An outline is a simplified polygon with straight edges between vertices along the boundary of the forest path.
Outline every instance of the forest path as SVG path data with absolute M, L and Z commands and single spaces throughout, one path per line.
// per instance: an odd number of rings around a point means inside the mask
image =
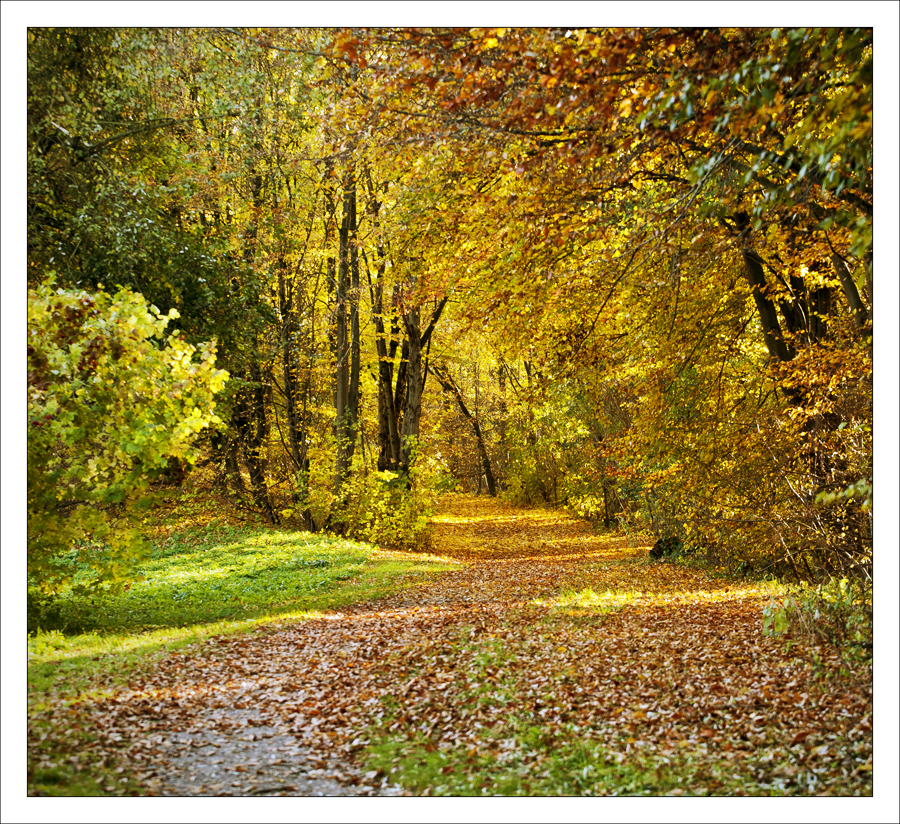
M 572 731 L 601 743 L 621 761 L 683 755 L 717 762 L 752 781 L 786 788 L 803 779 L 813 795 L 860 766 L 861 750 L 836 752 L 850 739 L 871 742 L 870 703 L 848 684 L 818 684 L 800 651 L 761 634 L 761 607 L 769 598 L 764 585 L 715 579 L 700 571 L 647 561 L 647 547 L 632 547 L 624 537 L 598 534 L 586 523 L 553 511 L 517 509 L 490 499 L 447 496 L 434 523 L 433 553 L 468 565 L 381 601 L 365 603 L 301 623 L 270 625 L 252 634 L 220 637 L 168 657 L 144 681 L 105 705 L 104 733 L 131 739 L 129 753 L 135 764 L 152 762 L 143 775 L 149 790 L 163 795 L 399 795 L 389 771 L 366 771 L 352 760 L 378 730 L 405 735 L 427 749 L 462 747 L 501 766 L 517 743 L 506 731 L 511 723 Z M 715 792 L 722 786 L 710 772 L 709 785 L 689 790 Z M 766 767 L 765 753 L 784 754 Z

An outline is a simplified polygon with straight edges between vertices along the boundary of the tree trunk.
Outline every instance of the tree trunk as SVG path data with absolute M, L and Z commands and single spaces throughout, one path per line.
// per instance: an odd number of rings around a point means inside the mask
M 399 401 L 405 396 L 405 359 L 401 361 L 402 368 L 399 375 L 396 395 L 394 387 L 394 361 L 399 341 L 399 320 L 396 312 L 399 295 L 398 285 L 394 286 L 390 312 L 390 333 L 388 334 L 385 323 L 384 290 L 387 258 L 379 218 L 381 203 L 373 183 L 370 169 L 366 166 L 362 176 L 368 195 L 366 213 L 372 215 L 376 239 L 377 267 L 377 280 L 373 282 L 367 259 L 363 251 L 376 334 L 378 403 L 379 444 L 378 467 L 380 471 L 397 470 L 400 458 L 400 429 L 401 407 Z M 386 184 L 382 190 L 386 192 Z
M 216 485 L 222 484 L 226 490 L 229 478 L 239 494 L 243 495 L 246 491 L 239 465 L 238 458 L 239 443 L 231 433 L 225 434 L 215 430 L 211 436 L 211 444 L 214 454 L 214 462 L 217 466 L 217 474 Z M 221 464 L 223 468 L 220 476 L 218 468 Z
M 399 332 L 395 315 L 392 320 L 390 342 L 388 342 L 384 324 L 383 309 L 383 280 L 384 268 L 382 264 L 379 273 L 379 282 L 374 287 L 370 282 L 370 290 L 376 334 L 376 349 L 378 357 L 378 400 L 379 446 L 378 468 L 382 471 L 397 469 L 399 454 L 399 437 L 398 418 L 393 386 L 394 358 L 398 344 L 397 336 Z
M 403 444 L 402 436 L 406 410 L 410 343 L 407 337 L 403 337 L 401 348 L 401 354 L 394 389 L 394 406 L 395 416 L 391 423 L 389 433 L 391 440 L 391 458 L 393 466 L 399 469 L 401 467 Z
M 762 260 L 753 249 L 746 247 L 741 250 L 744 262 L 744 274 L 751 287 L 753 297 L 756 304 L 763 331 L 764 340 L 770 356 L 784 362 L 791 360 L 796 353 L 785 341 L 774 304 L 768 296 L 768 284 L 766 280 Z
M 243 448 L 244 458 L 250 478 L 252 494 L 256 503 L 263 511 L 271 522 L 277 523 L 278 519 L 270 501 L 266 478 L 265 448 L 268 435 L 268 425 L 266 409 L 266 393 L 256 352 L 251 353 L 249 372 L 251 385 L 243 387 L 238 396 L 233 418 Z M 258 229 L 255 216 L 250 222 L 244 235 L 243 258 L 249 265 L 254 260 L 258 237 Z M 253 214 L 257 215 L 262 207 L 263 177 L 257 172 L 251 169 L 250 180 Z
M 334 486 L 336 497 L 340 498 L 348 475 L 355 447 L 358 414 L 360 357 L 358 312 L 359 276 L 356 242 L 356 188 L 349 171 L 344 177 L 343 212 L 339 235 L 339 253 L 335 297 L 336 319 L 336 357 L 335 420 L 336 454 Z
M 348 433 L 348 460 L 352 459 L 355 449 L 358 426 L 360 389 L 360 375 L 361 361 L 359 316 L 360 294 L 359 264 L 358 253 L 356 203 L 356 187 L 353 183 L 349 196 L 349 229 L 350 272 L 351 278 L 349 297 L 350 305 L 350 367 L 348 399 L 350 418 L 350 429 Z
M 286 415 L 288 429 L 290 453 L 295 473 L 300 471 L 302 461 L 300 451 L 300 443 L 306 438 L 299 430 L 296 408 L 295 349 L 295 320 L 293 302 L 293 290 L 286 287 L 285 270 L 286 266 L 283 256 L 279 258 L 277 269 L 278 273 L 279 305 L 282 322 L 281 339 Z
M 272 523 L 279 523 L 270 500 L 266 477 L 265 447 L 268 431 L 265 403 L 265 389 L 257 364 L 252 364 L 251 369 L 251 385 L 243 387 L 240 391 L 234 409 L 232 422 L 239 435 L 243 450 L 244 460 L 248 470 L 254 501 Z
M 434 365 L 430 370 L 447 393 L 454 397 L 461 412 L 471 425 L 475 435 L 483 472 L 488 488 L 488 492 L 492 497 L 496 496 L 497 490 L 494 476 L 477 415 L 473 415 L 467 407 L 463 399 L 459 388 L 449 373 L 443 368 Z M 480 476 L 479 474 L 479 489 L 480 487 Z
M 427 346 L 435 326 L 447 301 L 445 296 L 438 303 L 433 313 L 429 324 L 424 333 L 420 333 L 420 307 L 416 306 L 404 312 L 403 318 L 407 333 L 408 352 L 406 378 L 406 404 L 403 423 L 403 441 L 401 447 L 401 471 L 408 474 L 410 469 L 412 454 L 418 439 L 421 414 L 421 401 L 425 377 L 422 361 L 422 353 Z
M 406 407 L 403 425 L 403 439 L 401 455 L 401 468 L 404 473 L 409 473 L 413 449 L 418 438 L 421 409 L 421 397 L 423 386 L 421 365 L 422 345 L 420 333 L 420 311 L 418 306 L 407 312 L 404 317 L 407 333 L 408 346 L 407 363 L 407 388 Z
M 508 464 L 507 439 L 507 427 L 508 409 L 506 397 L 506 377 L 504 364 L 500 363 L 498 367 L 498 378 L 499 400 L 498 405 L 499 409 L 498 424 L 498 429 L 500 449 L 500 460 L 498 485 L 501 490 L 507 489 L 505 480 Z
M 833 268 L 841 284 L 853 321 L 857 328 L 861 328 L 867 323 L 867 310 L 861 299 L 858 289 L 846 262 L 841 256 L 836 253 L 832 257 Z

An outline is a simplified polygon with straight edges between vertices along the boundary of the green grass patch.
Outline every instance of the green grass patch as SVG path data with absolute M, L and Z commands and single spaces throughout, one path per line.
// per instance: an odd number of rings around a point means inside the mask
M 46 712 L 83 700 L 98 700 L 124 686 L 138 672 L 178 648 L 218 635 L 250 631 L 263 625 L 308 619 L 328 610 L 390 595 L 405 587 L 418 585 L 434 574 L 459 568 L 431 555 L 393 557 L 365 544 L 325 535 L 267 529 L 258 526 L 236 527 L 212 522 L 203 527 L 183 529 L 157 541 L 149 557 L 138 567 L 139 578 L 124 593 L 77 596 L 69 588 L 30 616 L 37 625 L 28 640 L 29 727 L 33 744 L 29 754 L 29 793 L 33 795 L 126 795 L 141 792 L 133 777 L 113 764 L 72 762 L 72 753 L 84 752 L 90 740 L 89 732 L 56 728 L 43 717 Z M 79 570 L 79 581 L 89 574 Z
M 258 527 L 236 527 L 211 523 L 203 527 L 182 530 L 158 542 L 137 570 L 137 580 L 121 595 L 76 596 L 69 588 L 32 618 L 41 630 L 59 630 L 67 635 L 112 629 L 137 631 L 245 617 L 252 613 L 284 609 L 329 607 L 334 599 L 321 598 L 345 587 L 346 582 L 369 580 L 378 565 L 388 572 L 431 571 L 444 568 L 425 555 L 421 564 L 383 560 L 373 561 L 373 549 L 368 545 L 327 535 L 280 531 Z M 75 575 L 75 583 L 89 583 L 91 571 L 86 567 Z M 378 580 L 386 576 L 376 572 Z
M 182 530 L 158 542 L 147 559 L 138 567 L 139 579 L 120 595 L 77 596 L 67 589 L 33 618 L 40 628 L 29 637 L 29 686 L 37 694 L 68 681 L 67 693 L 78 693 L 112 666 L 118 675 L 148 654 L 228 632 L 246 631 L 275 620 L 301 620 L 320 611 L 386 596 L 429 575 L 456 568 L 429 555 L 417 560 L 381 558 L 371 546 L 331 536 L 211 523 L 203 527 Z
M 626 605 L 643 594 L 635 591 L 612 591 L 598 592 L 589 587 L 577 591 L 568 590 L 551 599 L 539 599 L 532 602 L 537 605 L 550 606 L 553 613 L 576 617 L 585 617 L 608 614 L 623 609 Z
M 336 590 L 342 583 L 360 577 L 371 559 L 364 545 L 332 537 L 298 532 L 281 532 L 258 527 L 243 528 L 212 524 L 199 528 L 183 530 L 158 543 L 138 569 L 137 580 L 120 595 L 77 596 L 68 589 L 34 620 L 44 629 L 57 629 L 68 635 L 96 631 L 140 631 L 247 617 L 265 611 L 319 604 L 318 596 Z M 89 583 L 90 571 L 86 569 L 76 573 L 75 583 Z

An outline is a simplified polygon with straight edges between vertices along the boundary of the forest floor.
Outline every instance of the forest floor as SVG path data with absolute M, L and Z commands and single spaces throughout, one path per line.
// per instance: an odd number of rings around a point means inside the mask
M 870 795 L 872 790 L 872 684 L 859 674 L 844 674 L 834 652 L 764 635 L 761 618 L 773 590 L 769 584 L 716 577 L 703 570 L 648 560 L 647 549 L 554 511 L 515 508 L 490 499 L 451 495 L 442 500 L 429 552 L 466 565 L 389 598 L 348 607 L 300 623 L 271 623 L 251 633 L 218 637 L 174 652 L 112 696 L 59 709 L 60 722 L 93 731 L 94 747 L 121 761 L 144 793 L 169 796 L 462 795 Z

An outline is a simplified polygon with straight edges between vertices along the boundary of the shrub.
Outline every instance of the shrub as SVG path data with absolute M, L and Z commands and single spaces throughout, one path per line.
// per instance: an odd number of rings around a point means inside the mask
M 837 647 L 846 661 L 852 664 L 871 663 L 873 649 L 873 616 L 871 583 L 865 584 L 845 578 L 836 579 L 815 586 L 803 583 L 791 587 L 787 595 L 778 602 L 773 602 L 764 609 L 763 630 L 770 635 L 796 636 L 824 642 Z
M 54 289 L 53 277 L 28 294 L 28 574 L 36 586 L 50 594 L 73 579 L 77 561 L 90 566 L 97 576 L 90 586 L 119 586 L 142 550 L 140 535 L 133 527 L 150 502 L 149 482 L 174 459 L 192 463 L 195 459 L 194 436 L 216 422 L 214 397 L 229 375 L 215 368 L 215 345 L 202 343 L 198 349 L 171 335 L 162 341 L 164 330 L 175 309 L 165 318 L 140 295 L 123 288 L 114 295 Z

